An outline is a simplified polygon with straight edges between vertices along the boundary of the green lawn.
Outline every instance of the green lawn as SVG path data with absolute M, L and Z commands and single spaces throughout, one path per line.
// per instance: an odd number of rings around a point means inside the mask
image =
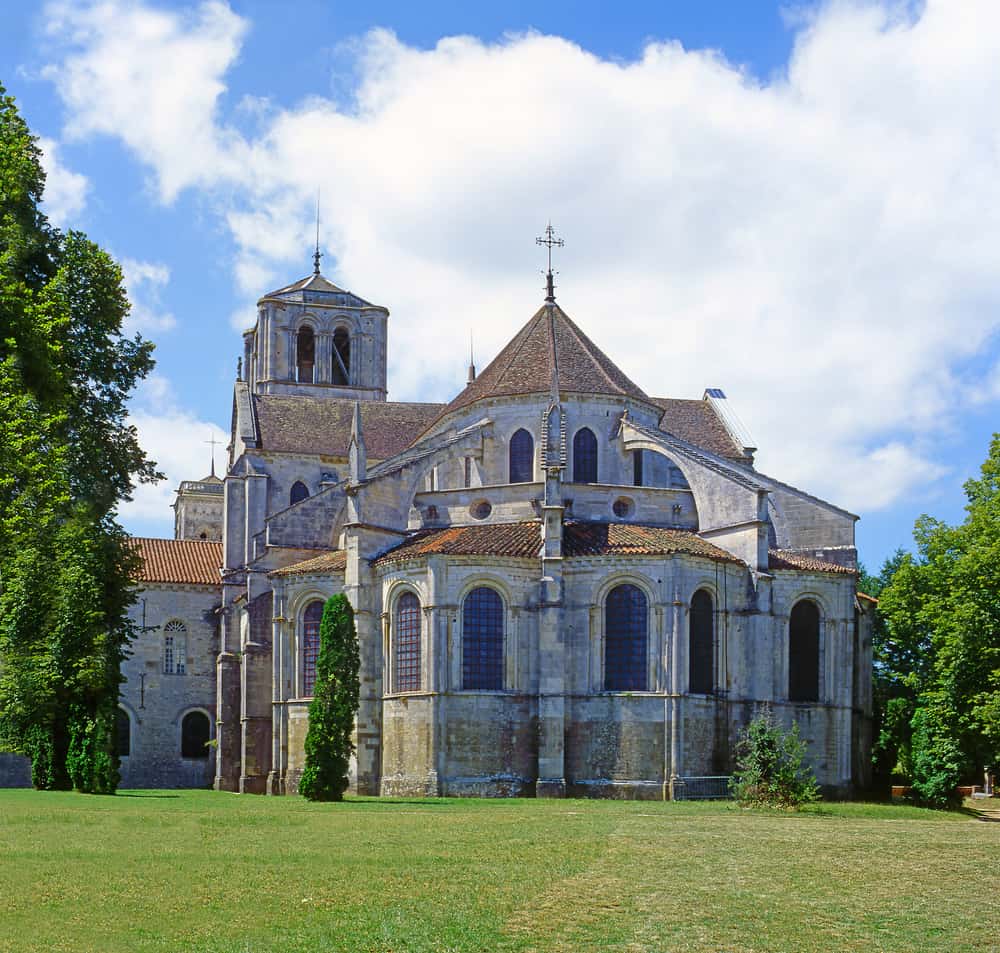
M 927 951 L 1000 950 L 1000 824 L 899 806 L 820 805 L 798 814 L 742 812 L 730 805 L 576 801 L 350 800 L 340 805 L 313 805 L 296 798 L 243 797 L 209 792 L 127 792 L 115 797 L 0 790 L 0 950 L 23 951 L 322 951 L 713 951 Z

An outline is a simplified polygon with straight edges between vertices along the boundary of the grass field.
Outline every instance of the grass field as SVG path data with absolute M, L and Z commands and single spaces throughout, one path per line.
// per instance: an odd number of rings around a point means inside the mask
M 353 951 L 745 951 L 1000 950 L 1000 824 L 904 807 L 821 804 L 797 814 L 740 811 L 731 805 L 576 801 L 350 800 L 338 806 L 206 792 L 128 792 L 115 797 L 0 790 L 0 951 L 216 951 L 230 953 Z

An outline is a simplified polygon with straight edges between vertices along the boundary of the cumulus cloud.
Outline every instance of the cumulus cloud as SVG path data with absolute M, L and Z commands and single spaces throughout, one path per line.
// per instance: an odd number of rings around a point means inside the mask
M 221 474 L 225 468 L 224 449 L 228 442 L 228 434 L 214 423 L 202 419 L 182 403 L 169 380 L 161 375 L 154 374 L 137 389 L 129 420 L 137 428 L 140 444 L 151 459 L 155 460 L 165 479 L 156 484 L 139 485 L 134 491 L 132 500 L 123 504 L 120 509 L 122 519 L 132 525 L 143 525 L 145 532 L 158 532 L 164 535 L 172 535 L 172 514 L 170 508 L 180 480 L 201 478 L 210 472 L 213 449 L 216 457 L 216 472 Z M 218 445 L 214 448 L 205 442 L 215 439 Z
M 71 227 L 85 207 L 89 183 L 87 177 L 68 168 L 60 161 L 58 144 L 52 139 L 40 136 L 37 143 L 41 151 L 41 163 L 46 175 L 43 206 L 45 212 L 51 223 L 62 230 Z
M 122 258 L 121 264 L 131 305 L 131 309 L 124 331 L 128 334 L 138 331 L 148 334 L 167 332 L 176 326 L 176 319 L 169 311 L 165 311 L 162 305 L 162 292 L 170 280 L 170 270 L 165 264 Z
M 992 0 L 928 0 L 923 4 L 837 2 L 819 7 L 800 23 L 786 72 L 764 82 L 713 53 L 652 41 L 635 61 L 608 61 L 558 37 L 527 34 L 488 44 L 471 37 L 446 37 L 429 50 L 413 49 L 382 29 L 357 40 L 343 71 L 358 78 L 348 105 L 316 95 L 289 109 L 256 104 L 259 126 L 252 141 L 234 132 L 239 108 L 224 116 L 219 99 L 248 24 L 218 1 L 172 13 L 110 0 L 93 7 L 59 7 L 66 55 L 49 71 L 70 109 L 70 134 L 115 134 L 148 165 L 165 201 L 184 188 L 207 190 L 217 199 L 236 244 L 240 291 L 250 299 L 264 275 L 305 273 L 314 190 L 321 185 L 330 277 L 391 309 L 390 388 L 395 397 L 447 398 L 461 384 L 465 334 L 473 325 L 481 364 L 532 314 L 542 295 L 534 237 L 549 217 L 568 241 L 558 260 L 560 304 L 649 394 L 698 397 L 705 386 L 723 386 L 758 440 L 760 468 L 858 511 L 886 506 L 944 471 L 947 456 L 927 435 L 947 431 L 964 408 L 957 372 L 984 350 L 1000 325 L 1000 169 L 1000 7 Z

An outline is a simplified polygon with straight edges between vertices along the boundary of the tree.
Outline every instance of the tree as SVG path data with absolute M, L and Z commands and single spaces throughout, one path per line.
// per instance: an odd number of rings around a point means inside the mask
M 819 796 L 818 786 L 813 771 L 805 763 L 806 745 L 800 738 L 797 722 L 787 732 L 776 722 L 770 709 L 765 707 L 751 721 L 742 734 L 737 744 L 737 770 L 730 784 L 732 795 L 743 806 L 764 806 L 790 808 L 817 800 Z
M 898 699 L 903 699 L 895 722 L 905 725 L 896 738 L 900 766 L 910 775 L 916 796 L 925 803 L 945 806 L 952 798 L 952 790 L 958 780 L 979 780 L 984 769 L 994 771 L 1000 766 L 1000 434 L 995 434 L 979 478 L 966 481 L 966 519 L 956 527 L 923 515 L 915 525 L 916 557 L 904 557 L 880 597 L 880 610 L 886 626 L 885 656 Z
M 129 497 L 134 484 L 159 478 L 153 463 L 146 458 L 127 419 L 127 400 L 136 383 L 153 367 L 151 343 L 121 334 L 129 308 L 118 264 L 80 232 L 63 234 L 49 225 L 40 207 L 45 181 L 39 150 L 11 97 L 0 86 L 0 743 L 30 756 L 35 786 L 113 792 L 118 775 L 112 744 L 122 662 L 133 631 L 127 616 L 136 566 L 125 535 L 115 518 L 117 504 Z
M 314 697 L 309 709 L 309 724 L 305 745 L 305 766 L 299 784 L 299 793 L 310 800 L 341 801 L 347 788 L 350 759 L 355 749 L 352 737 L 359 704 L 360 684 L 359 679 L 360 657 L 352 607 L 346 596 L 341 594 L 331 597 L 325 604 L 320 626 L 320 647 L 317 661 Z

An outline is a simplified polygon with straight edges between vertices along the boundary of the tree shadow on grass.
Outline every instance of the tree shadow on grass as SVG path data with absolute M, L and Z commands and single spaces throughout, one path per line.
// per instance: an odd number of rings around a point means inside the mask
M 118 792 L 113 796 L 123 798 L 140 798 L 163 799 L 176 799 L 181 796 L 177 794 L 135 792 L 127 793 Z

